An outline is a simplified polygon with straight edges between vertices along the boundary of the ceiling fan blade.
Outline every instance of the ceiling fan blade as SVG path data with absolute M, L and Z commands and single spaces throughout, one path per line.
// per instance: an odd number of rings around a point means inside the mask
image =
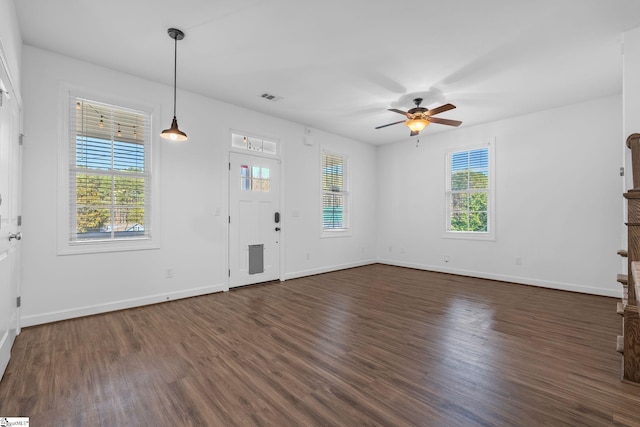
M 427 116 L 431 116 L 456 108 L 453 104 L 449 103 L 433 109 L 428 110 L 426 113 Z
M 408 117 L 408 113 L 404 111 L 396 109 L 387 109 L 390 111 L 398 113 L 404 115 Z
M 404 123 L 405 121 L 406 120 L 402 120 L 400 121 L 376 127 L 375 129 L 378 129 L 393 125 L 401 123 Z
M 433 123 L 443 124 L 445 125 L 454 126 L 456 127 L 463 123 L 461 121 L 446 119 L 431 117 L 429 117 L 428 120 Z
M 415 136 L 419 134 L 419 132 L 413 131 L 410 132 L 410 133 L 411 138 L 413 136 Z

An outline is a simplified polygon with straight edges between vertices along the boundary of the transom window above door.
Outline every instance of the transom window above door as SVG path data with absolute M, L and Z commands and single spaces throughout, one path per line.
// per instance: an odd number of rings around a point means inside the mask
M 266 154 L 271 155 L 278 155 L 279 143 L 276 141 L 238 134 L 232 133 L 231 144 L 233 148 Z

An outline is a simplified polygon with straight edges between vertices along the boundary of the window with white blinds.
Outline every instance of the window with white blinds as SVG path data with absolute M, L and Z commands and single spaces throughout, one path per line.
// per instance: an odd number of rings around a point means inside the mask
M 446 195 L 447 217 L 446 232 L 451 233 L 468 233 L 482 235 L 487 235 L 491 232 L 492 206 L 492 184 L 490 147 L 486 146 L 478 148 L 447 153 L 447 182 Z
M 323 152 L 322 157 L 322 223 L 323 231 L 327 232 L 338 231 L 346 231 L 349 227 L 349 214 L 348 209 L 349 203 L 349 192 L 348 163 L 346 158 L 340 155 Z
M 150 238 L 152 229 L 151 218 L 151 112 L 139 111 L 91 100 L 71 96 L 69 106 L 69 150 L 68 154 L 69 204 L 69 243 L 141 240 Z

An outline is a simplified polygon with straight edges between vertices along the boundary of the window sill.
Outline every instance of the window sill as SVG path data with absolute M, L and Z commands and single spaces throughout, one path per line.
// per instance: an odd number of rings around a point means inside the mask
M 347 237 L 351 237 L 352 234 L 350 229 L 339 229 L 337 230 L 323 230 L 321 236 L 321 238 L 332 238 Z
M 484 233 L 462 232 L 447 232 L 441 237 L 447 239 L 471 240 L 486 241 L 495 241 L 495 235 L 491 233 Z
M 160 249 L 160 245 L 150 239 L 134 239 L 136 240 L 124 241 L 112 241 L 104 242 L 94 241 L 66 243 L 58 248 L 58 255 L 73 255 L 99 253 L 135 251 Z

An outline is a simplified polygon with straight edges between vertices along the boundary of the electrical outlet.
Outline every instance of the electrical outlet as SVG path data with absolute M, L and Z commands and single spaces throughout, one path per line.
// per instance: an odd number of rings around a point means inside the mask
M 306 259 L 309 260 L 310 260 L 310 253 L 307 252 L 306 255 Z
M 521 257 L 519 256 L 518 255 L 515 259 L 515 264 L 517 265 L 521 265 L 522 263 Z
M 174 272 L 172 268 L 170 268 L 166 270 L 166 275 L 164 276 L 168 279 L 170 279 L 174 277 Z

